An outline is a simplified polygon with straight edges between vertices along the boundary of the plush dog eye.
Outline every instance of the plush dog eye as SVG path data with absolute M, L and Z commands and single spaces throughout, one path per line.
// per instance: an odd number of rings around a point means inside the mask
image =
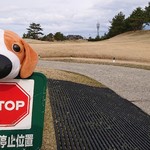
M 15 44 L 13 46 L 13 50 L 16 52 L 20 52 L 21 49 L 19 45 Z

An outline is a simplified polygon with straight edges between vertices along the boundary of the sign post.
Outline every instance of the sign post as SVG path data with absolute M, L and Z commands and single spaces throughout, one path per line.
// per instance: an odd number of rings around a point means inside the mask
M 41 148 L 42 144 L 42 140 L 44 121 L 45 104 L 46 92 L 46 82 L 47 82 L 46 78 L 43 74 L 39 73 L 33 73 L 33 75 L 27 79 L 14 79 L 0 82 L 0 149 L 21 150 L 38 150 Z

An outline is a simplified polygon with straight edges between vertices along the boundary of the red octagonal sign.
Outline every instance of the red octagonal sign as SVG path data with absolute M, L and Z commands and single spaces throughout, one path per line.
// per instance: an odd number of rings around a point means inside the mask
M 0 127 L 9 127 L 14 126 L 20 122 L 22 120 L 29 114 L 30 100 L 30 96 L 25 90 L 21 88 L 19 84 L 11 82 L 10 83 L 2 82 L 4 83 L 0 83 Z

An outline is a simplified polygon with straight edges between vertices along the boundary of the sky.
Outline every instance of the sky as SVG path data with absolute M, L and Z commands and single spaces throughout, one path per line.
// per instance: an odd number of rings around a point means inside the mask
M 122 10 L 123 14 L 127 17 L 131 14 L 133 10 L 139 7 L 143 8 L 148 5 L 149 0 L 124 0 L 126 1 L 120 0 L 24 0 L 26 1 L 18 0 L 1 0 L 0 19 L 0 28 L 14 31 L 22 37 L 23 33 L 27 33 L 27 29 L 31 23 L 39 23 L 43 29 L 43 32 L 45 35 L 51 33 L 55 34 L 56 32 L 60 32 L 66 35 L 72 34 L 75 35 L 80 35 L 87 38 L 90 36 L 95 38 L 97 35 L 97 23 L 101 24 L 100 25 L 99 34 L 101 36 L 108 32 L 108 29 L 110 25 L 109 21 Z

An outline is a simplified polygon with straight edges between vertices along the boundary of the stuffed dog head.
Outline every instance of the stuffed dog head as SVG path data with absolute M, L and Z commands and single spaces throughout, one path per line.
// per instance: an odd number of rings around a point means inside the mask
M 0 28 L 0 79 L 12 79 L 19 75 L 22 78 L 26 78 L 30 76 L 33 72 L 36 66 L 38 60 L 38 56 L 36 52 L 21 38 L 18 35 L 11 31 L 5 30 L 1 30 Z

